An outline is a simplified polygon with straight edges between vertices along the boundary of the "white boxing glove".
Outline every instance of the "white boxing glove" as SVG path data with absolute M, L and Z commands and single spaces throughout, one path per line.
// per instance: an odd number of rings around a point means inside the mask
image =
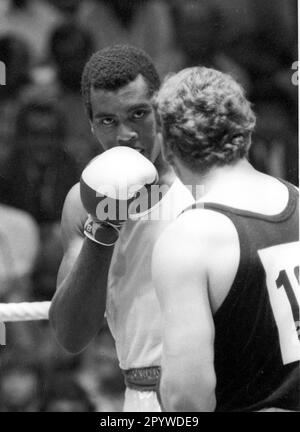
M 128 217 L 128 208 L 130 204 L 142 190 L 156 183 L 158 179 L 158 174 L 154 165 L 137 151 L 128 147 L 119 146 L 108 150 L 93 159 L 82 172 L 80 183 L 80 191 L 82 203 L 89 215 L 89 217 L 85 225 L 85 235 L 96 242 L 109 246 L 114 244 L 118 240 L 119 229 L 121 225 Z

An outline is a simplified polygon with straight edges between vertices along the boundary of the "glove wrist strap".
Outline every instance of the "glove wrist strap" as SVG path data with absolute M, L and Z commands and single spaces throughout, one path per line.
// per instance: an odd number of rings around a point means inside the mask
M 89 216 L 84 226 L 84 235 L 88 238 L 96 243 L 100 244 L 104 246 L 112 246 L 118 241 L 120 227 L 112 224 L 107 221 L 103 222 L 98 220 L 96 220 Z

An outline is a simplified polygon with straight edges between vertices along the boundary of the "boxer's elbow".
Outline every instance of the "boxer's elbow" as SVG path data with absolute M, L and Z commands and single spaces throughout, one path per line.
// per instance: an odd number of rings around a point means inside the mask
M 88 342 L 81 336 L 80 331 L 76 331 L 76 324 L 69 322 L 66 318 L 65 314 L 59 312 L 59 308 L 54 298 L 51 303 L 49 311 L 49 318 L 50 324 L 52 328 L 56 339 L 58 343 L 67 353 L 72 354 L 78 354 L 85 349 L 88 344 Z
M 55 337 L 59 345 L 69 354 L 78 354 L 82 352 L 86 347 L 88 344 L 88 342 L 84 342 L 79 339 L 78 336 L 75 335 L 71 329 L 65 329 L 63 330 L 56 328 L 52 325 L 52 327 L 54 330 Z
M 67 337 L 61 338 L 61 340 L 57 337 L 58 342 L 61 347 L 69 354 L 76 355 L 81 353 L 87 347 L 88 343 L 86 344 L 81 344 L 79 345 L 74 339 L 74 338 Z
M 75 355 L 80 353 L 86 348 L 87 344 L 78 344 L 78 341 L 70 334 L 55 331 L 55 333 L 56 339 L 58 343 L 63 349 L 65 351 L 69 354 L 71 354 Z

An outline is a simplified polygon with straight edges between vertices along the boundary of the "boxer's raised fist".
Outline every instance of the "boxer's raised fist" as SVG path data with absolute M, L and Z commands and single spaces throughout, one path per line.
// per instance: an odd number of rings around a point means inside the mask
M 102 233 L 104 237 L 110 229 L 112 234 L 117 233 L 104 241 L 102 244 L 114 244 L 117 239 L 118 229 L 123 222 L 128 218 L 128 209 L 129 205 L 143 188 L 156 183 L 158 176 L 156 169 L 152 163 L 137 151 L 125 146 L 123 147 L 115 147 L 106 151 L 92 160 L 83 171 L 80 180 L 80 193 L 82 202 L 89 216 L 85 229 L 85 234 L 90 238 L 101 243 Z

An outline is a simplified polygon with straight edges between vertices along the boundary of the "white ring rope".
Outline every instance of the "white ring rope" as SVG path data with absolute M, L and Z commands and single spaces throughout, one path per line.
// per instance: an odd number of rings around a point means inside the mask
M 49 301 L 42 302 L 32 302 L 10 303 L 5 304 L 0 302 L 0 322 L 9 322 L 26 321 L 43 320 L 47 320 L 49 315 L 49 309 L 51 302 Z

